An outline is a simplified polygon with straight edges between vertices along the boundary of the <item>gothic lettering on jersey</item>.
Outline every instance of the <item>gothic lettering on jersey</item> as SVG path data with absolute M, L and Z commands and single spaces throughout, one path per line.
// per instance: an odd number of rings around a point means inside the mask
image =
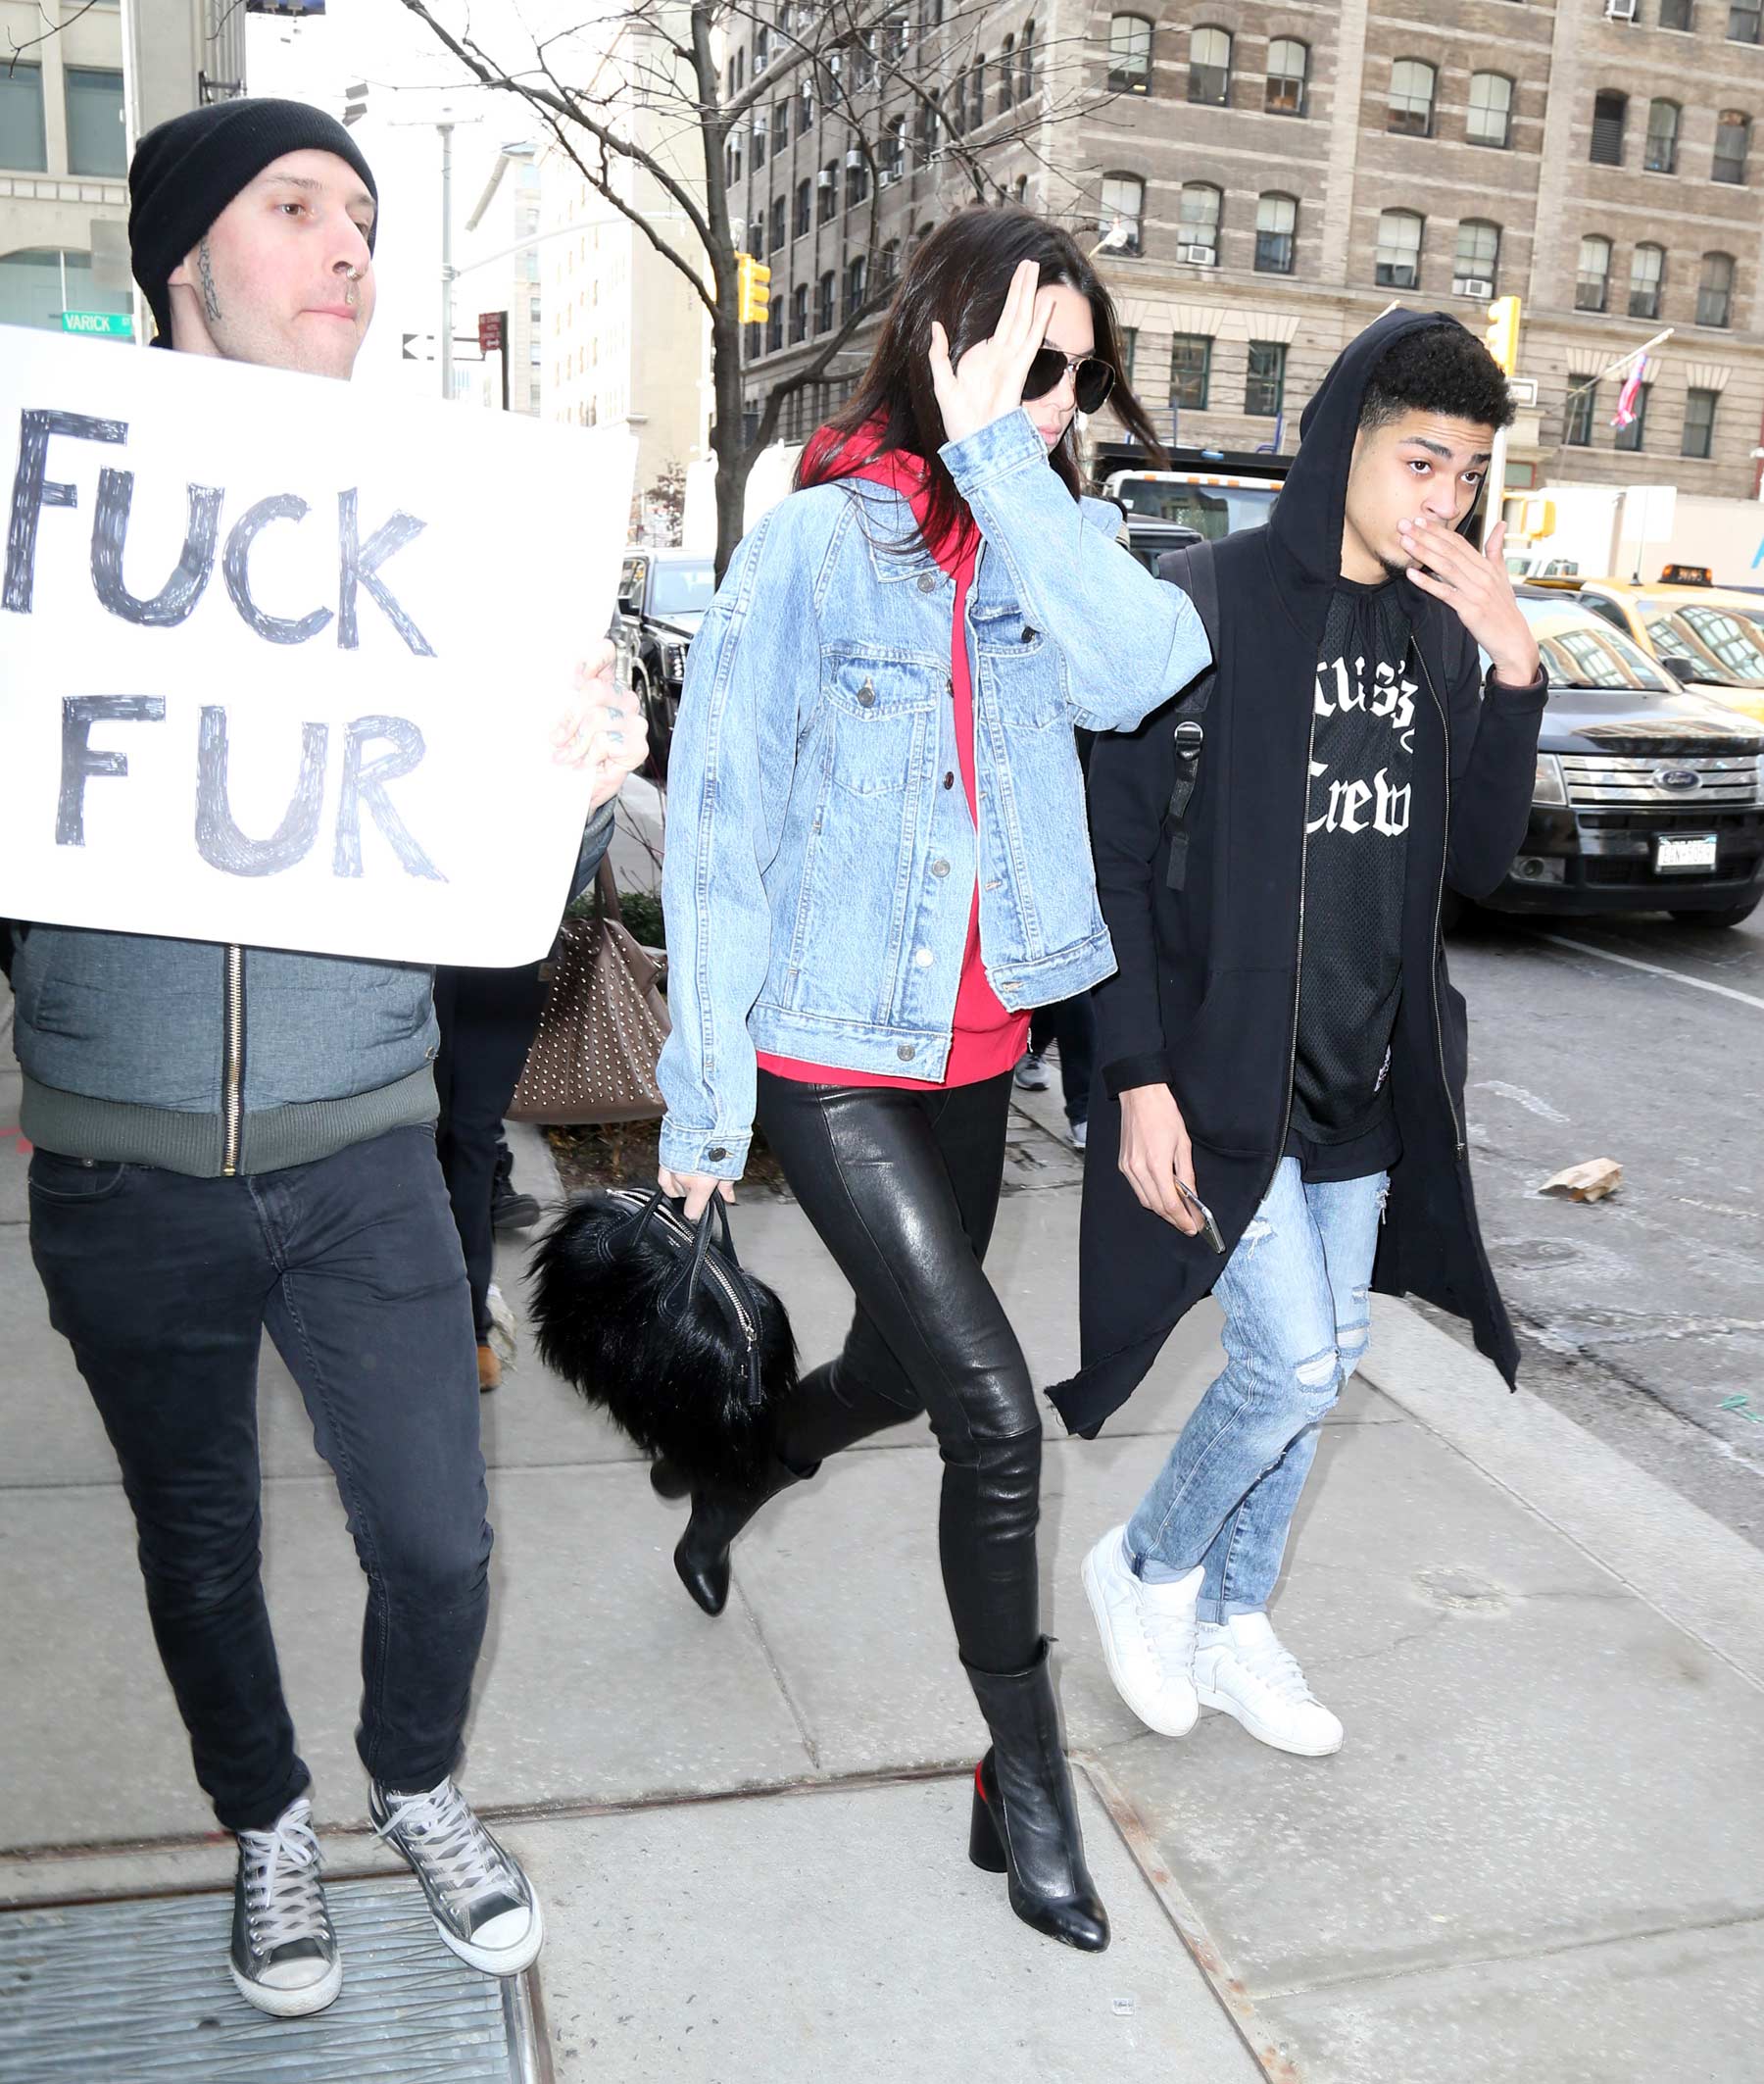
M 1400 663 L 1377 661 L 1340 656 L 1319 663 L 1315 684 L 1313 754 L 1310 769 L 1313 784 L 1307 832 L 1357 835 L 1365 831 L 1399 840 L 1408 830 L 1411 792 L 1407 778 L 1417 682 L 1407 677 Z M 1388 724 L 1390 737 L 1367 727 L 1376 721 Z

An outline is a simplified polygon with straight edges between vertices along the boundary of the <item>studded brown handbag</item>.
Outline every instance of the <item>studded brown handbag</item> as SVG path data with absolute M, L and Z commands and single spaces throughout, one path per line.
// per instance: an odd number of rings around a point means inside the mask
M 613 874 L 604 860 L 597 876 L 597 908 L 591 917 L 565 918 L 552 953 L 547 1000 L 508 1115 L 509 1118 L 546 1124 L 614 1123 L 660 1117 L 666 1109 L 655 1075 L 661 1049 L 670 1029 L 666 1006 L 659 988 L 660 968 L 624 926 Z

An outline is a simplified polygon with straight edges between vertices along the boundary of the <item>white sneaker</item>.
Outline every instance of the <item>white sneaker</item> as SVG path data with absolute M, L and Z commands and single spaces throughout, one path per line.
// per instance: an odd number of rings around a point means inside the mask
M 1203 1572 L 1200 1564 L 1178 1582 L 1146 1584 L 1132 1573 L 1124 1551 L 1124 1524 L 1106 1532 L 1086 1556 L 1081 1571 L 1084 1587 L 1098 1625 L 1108 1673 L 1125 1704 L 1152 1730 L 1175 1738 L 1189 1733 L 1198 1718 L 1199 1705 L 1192 1675 L 1196 1639 L 1196 1607 Z
M 450 1777 L 427 1792 L 404 1795 L 370 1782 L 370 1810 L 377 1831 L 402 1854 L 421 1884 L 439 1935 L 452 1952 L 474 1968 L 502 1978 L 520 1973 L 536 1959 L 545 1936 L 541 1909 L 524 1871 L 479 1820 Z
M 1341 1749 L 1345 1734 L 1341 1720 L 1311 1695 L 1297 1660 L 1280 1643 L 1264 1611 L 1234 1615 L 1225 1624 L 1203 1623 L 1199 1626 L 1194 1670 L 1200 1704 L 1232 1714 L 1252 1736 L 1273 1747 L 1301 1756 L 1324 1757 Z
M 1087 1149 L 1088 1120 L 1080 1120 L 1069 1124 L 1068 1131 L 1069 1140 L 1074 1149 L 1081 1152 Z

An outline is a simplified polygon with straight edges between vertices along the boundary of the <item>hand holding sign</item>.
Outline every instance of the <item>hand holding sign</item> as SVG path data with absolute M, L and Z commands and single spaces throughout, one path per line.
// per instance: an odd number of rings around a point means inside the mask
M 632 691 L 617 689 L 614 673 L 615 652 L 611 642 L 603 642 L 577 669 L 577 685 L 585 700 L 561 719 L 553 735 L 554 763 L 576 769 L 589 769 L 596 775 L 591 807 L 597 810 L 616 796 L 625 779 L 643 766 L 649 755 L 647 725 Z

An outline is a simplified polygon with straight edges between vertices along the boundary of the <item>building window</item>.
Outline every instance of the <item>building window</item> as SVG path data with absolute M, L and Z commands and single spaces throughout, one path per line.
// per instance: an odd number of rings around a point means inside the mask
M 1655 320 L 1659 317 L 1665 253 L 1660 245 L 1642 242 L 1633 252 L 1628 310 L 1631 318 Z
M 938 90 L 933 89 L 929 95 L 918 103 L 915 136 L 915 162 L 921 167 L 929 165 L 942 146 L 942 120 Z
M 783 329 L 784 325 L 784 302 L 780 299 L 773 299 L 769 307 L 766 324 L 766 350 L 768 354 L 780 351 L 784 343 Z
M 1019 174 L 1016 179 L 1013 192 L 1015 202 L 1022 207 L 1027 207 L 1028 191 L 1028 178 L 1026 174 Z
M 126 174 L 125 140 L 122 120 L 122 74 L 121 71 L 69 68 L 65 74 L 70 173 L 80 174 L 121 177 Z
M 816 178 L 816 182 L 819 199 L 818 222 L 823 224 L 829 223 L 836 214 L 838 206 L 838 167 L 836 162 L 829 161 L 821 170 Z
M 1487 299 L 1494 295 L 1498 272 L 1500 227 L 1489 221 L 1465 220 L 1458 226 L 1453 269 L 1453 288 L 1455 293 Z
M 1735 265 L 1732 256 L 1717 252 L 1704 255 L 1698 290 L 1696 324 L 1724 328 L 1731 324 Z
M 19 64 L 0 68 L 0 166 L 19 171 L 46 171 L 47 166 L 41 68 L 36 65 Z
M 756 174 L 763 167 L 766 159 L 767 141 L 766 113 L 762 110 L 757 113 L 753 119 L 752 141 L 752 168 Z
M 1170 381 L 1170 404 L 1179 409 L 1205 409 L 1208 399 L 1210 370 L 1211 336 L 1196 334 L 1175 334 L 1172 339 Z
M 815 313 L 815 333 L 822 333 L 832 329 L 835 316 L 835 274 L 830 269 L 821 274 L 817 283 Z
M 1269 193 L 1258 197 L 1254 264 L 1255 272 L 1289 274 L 1294 272 L 1296 249 L 1297 201 L 1291 195 Z
M 1761 41 L 1761 23 L 1764 19 L 1764 6 L 1759 5 L 1759 0 L 1737 0 L 1729 7 L 1728 39 L 1755 45 Z
M 1269 45 L 1264 104 L 1265 112 L 1297 117 L 1307 115 L 1308 45 L 1292 39 L 1274 39 Z
M 1505 75 L 1490 73 L 1477 73 L 1472 77 L 1466 124 L 1467 142 L 1494 148 L 1505 148 L 1509 145 L 1513 81 Z
M 1119 14 L 1111 18 L 1109 27 L 1107 86 L 1113 92 L 1149 93 L 1151 83 L 1152 24 L 1139 15 Z
M 1390 86 L 1388 127 L 1392 132 L 1422 137 L 1432 136 L 1437 74 L 1434 66 L 1421 61 L 1404 59 L 1394 62 Z
M 879 256 L 879 286 L 891 285 L 897 280 L 899 272 L 899 242 L 891 240 L 882 250 Z
M 1377 286 L 1412 290 L 1419 286 L 1421 254 L 1424 221 L 1419 215 L 1404 211 L 1388 211 L 1381 214 L 1376 254 L 1375 278 Z
M 1118 226 L 1122 234 L 1118 242 L 1109 248 L 1111 252 L 1135 255 L 1143 252 L 1142 234 L 1145 185 L 1139 177 L 1125 174 L 1104 174 L 1102 187 L 1099 230 L 1105 236 Z
M 848 154 L 847 167 L 846 203 L 848 210 L 861 204 L 870 195 L 870 177 L 868 165 L 859 150 L 855 149 Z
M 1679 105 L 1669 100 L 1655 99 L 1650 104 L 1643 158 L 1644 171 L 1670 174 L 1676 173 L 1681 111 Z
M 865 256 L 859 255 L 852 259 L 846 269 L 845 284 L 844 317 L 848 321 L 858 318 L 867 300 L 867 266 Z
M 968 84 L 968 128 L 979 128 L 986 120 L 985 100 L 986 96 L 986 57 L 982 54 L 977 56 L 969 72 Z
M 1591 447 L 1596 419 L 1598 384 L 1588 379 L 1573 389 L 1568 399 L 1565 418 L 1564 442 L 1570 446 Z
M 998 110 L 1000 114 L 1007 113 L 1013 105 L 1014 76 L 1016 40 L 1014 34 L 1008 34 L 1004 38 L 998 69 Z
M 791 291 L 790 341 L 792 345 L 799 344 L 808 337 L 808 291 L 806 283 L 799 283 Z
M 1624 130 L 1627 109 L 1627 96 L 1615 90 L 1600 90 L 1594 98 L 1590 157 L 1592 163 L 1615 166 L 1622 166 Z
M 1692 388 L 1688 390 L 1681 452 L 1684 457 L 1707 461 L 1713 453 L 1713 430 L 1719 393 L 1709 389 Z
M 1035 25 L 1032 20 L 1025 24 L 1019 42 L 1017 91 L 1017 101 L 1026 102 L 1033 97 L 1036 87 L 1035 65 Z
M 889 124 L 885 138 L 882 176 L 884 183 L 901 180 L 906 171 L 906 117 L 897 117 Z
M 1600 235 L 1587 235 L 1581 239 L 1578 266 L 1575 306 L 1578 311 L 1600 313 L 1606 311 L 1612 248 L 1610 240 Z
M 772 118 L 773 151 L 775 156 L 787 147 L 790 139 L 791 97 L 780 97 L 773 105 Z
M 956 76 L 950 94 L 947 106 L 947 120 L 951 135 L 958 138 L 964 133 L 967 81 L 966 72 L 958 72 Z
M 1184 252 L 1178 256 L 1195 262 L 1202 250 L 1210 257 L 1207 266 L 1216 263 L 1222 212 L 1222 195 L 1219 189 L 1207 183 L 1186 183 L 1181 190 L 1178 229 L 1179 243 Z
M 769 210 L 769 249 L 775 254 L 779 253 L 786 243 L 788 199 L 781 191 L 771 199 Z
M 1713 180 L 1730 184 L 1743 184 L 1745 179 L 1745 164 L 1749 143 L 1750 119 L 1743 112 L 1728 110 L 1721 113 L 1717 125 L 1712 171 Z
M 811 183 L 806 178 L 799 182 L 797 189 L 793 226 L 793 236 L 801 238 L 810 232 L 812 221 Z
M 1645 422 L 1652 384 L 1644 381 L 1639 387 L 1632 402 L 1633 418 L 1628 425 L 1617 431 L 1614 446 L 1616 450 L 1629 453 L 1642 451 L 1644 444 Z
M 1123 381 L 1130 385 L 1134 379 L 1139 332 L 1138 327 L 1122 327 L 1119 334 L 1121 364 L 1120 374 Z
M 1692 27 L 1692 10 L 1693 0 L 1660 0 L 1659 15 L 1659 26 L 1665 29 L 1688 31 Z
M 805 75 L 798 94 L 798 121 L 797 124 L 799 135 L 805 135 L 812 129 L 815 119 L 815 93 L 812 75 Z
M 1200 26 L 1191 31 L 1188 98 L 1191 103 L 1218 106 L 1229 106 L 1232 40 L 1228 32 L 1216 26 Z
M 1245 394 L 1245 414 L 1250 417 L 1275 418 L 1282 412 L 1284 403 L 1284 380 L 1287 349 L 1285 343 L 1250 340 L 1249 344 L 1248 370 Z

